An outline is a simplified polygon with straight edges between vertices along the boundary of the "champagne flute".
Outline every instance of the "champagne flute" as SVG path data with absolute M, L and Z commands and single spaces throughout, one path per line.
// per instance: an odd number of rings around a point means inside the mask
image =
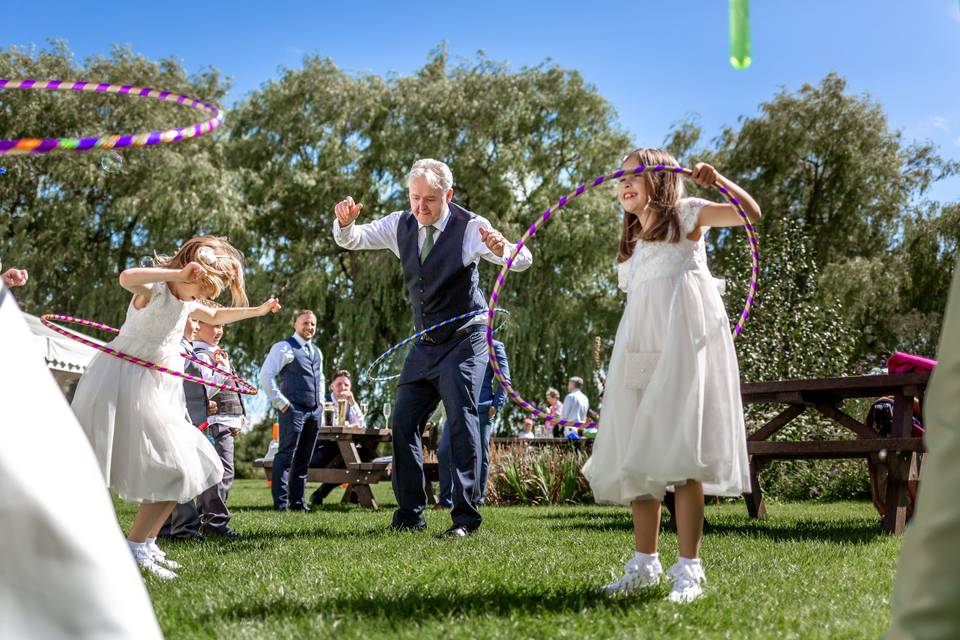
M 382 409 L 385 421 L 386 427 L 388 430 L 390 427 L 390 417 L 392 408 L 390 402 L 385 402 Z

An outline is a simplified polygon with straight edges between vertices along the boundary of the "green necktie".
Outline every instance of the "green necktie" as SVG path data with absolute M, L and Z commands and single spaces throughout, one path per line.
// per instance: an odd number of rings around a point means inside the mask
M 420 254 L 420 262 L 423 263 L 427 257 L 434 244 L 434 234 L 436 230 L 435 226 L 430 225 L 425 227 L 426 235 Z

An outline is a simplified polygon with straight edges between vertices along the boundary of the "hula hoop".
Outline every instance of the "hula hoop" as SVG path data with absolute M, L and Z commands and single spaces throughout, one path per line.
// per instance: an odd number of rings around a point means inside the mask
M 659 164 L 652 167 L 641 165 L 630 171 L 619 170 L 607 175 L 598 177 L 590 183 L 580 185 L 572 192 L 561 197 L 553 209 L 548 208 L 536 219 L 516 245 L 514 253 L 505 263 L 497 278 L 491 293 L 488 307 L 493 308 L 497 302 L 513 262 L 513 258 L 533 235 L 555 214 L 589 189 L 599 186 L 608 180 L 619 179 L 628 173 L 636 175 L 646 172 L 670 171 L 676 173 L 692 174 L 692 170 L 679 166 Z M 732 333 L 733 340 L 739 336 L 753 304 L 758 284 L 759 270 L 759 245 L 755 231 L 739 199 L 730 192 L 720 181 L 716 181 L 712 186 L 719 191 L 726 200 L 734 206 L 744 221 L 744 226 L 749 238 L 752 267 L 751 279 L 745 305 Z M 492 313 L 488 313 L 486 337 L 489 362 L 496 377 L 509 397 L 522 408 L 540 418 L 546 418 L 547 414 L 523 398 L 503 375 L 496 361 L 491 327 Z M 596 426 L 596 421 L 579 422 L 563 420 L 550 422 L 559 426 L 566 426 L 592 428 Z
M 80 153 L 95 150 L 118 149 L 129 147 L 141 147 L 173 142 L 201 136 L 214 130 L 223 122 L 224 114 L 217 105 L 180 94 L 129 85 L 55 80 L 20 80 L 0 79 L 0 89 L 38 90 L 110 93 L 150 98 L 165 102 L 173 102 L 194 108 L 210 116 L 207 120 L 186 127 L 132 134 L 113 134 L 96 137 L 72 138 L 52 138 L 48 139 L 28 138 L 0 140 L 0 155 L 33 155 L 57 152 L 69 152 Z
M 55 324 L 54 321 L 77 324 L 118 334 L 120 330 L 108 325 L 63 314 L 49 313 L 41 316 L 41 322 L 50 329 L 80 343 L 127 362 L 199 384 L 247 395 L 256 395 L 257 388 L 235 375 L 185 353 L 180 353 L 184 358 L 209 369 L 236 383 L 236 386 L 220 383 L 209 382 L 198 376 L 171 369 L 150 361 L 133 356 L 107 346 L 98 344 Z
M 373 361 L 364 372 L 364 376 L 368 379 L 377 382 L 382 382 L 399 378 L 401 374 L 395 374 L 378 377 L 374 377 L 372 373 L 376 367 L 402 347 L 420 338 L 430 332 L 452 323 L 488 313 L 491 320 L 494 313 L 510 314 L 507 310 L 500 308 L 495 308 L 491 311 L 484 308 L 453 317 L 417 332 L 392 346 Z M 503 324 L 488 332 L 490 336 L 501 328 Z

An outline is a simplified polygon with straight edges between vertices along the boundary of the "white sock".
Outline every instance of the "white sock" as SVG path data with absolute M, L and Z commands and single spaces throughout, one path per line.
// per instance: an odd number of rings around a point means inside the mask
M 683 565 L 700 566 L 701 562 L 700 558 L 690 558 L 678 557 L 678 564 Z
M 141 543 L 133 541 L 127 540 L 128 544 L 131 550 L 135 552 L 142 550 L 145 547 L 146 543 Z
M 640 563 L 649 563 L 658 560 L 658 553 L 648 554 L 637 551 L 635 553 L 634 560 Z
M 156 545 L 156 537 L 148 537 L 146 540 L 146 544 L 148 547 L 152 547 Z

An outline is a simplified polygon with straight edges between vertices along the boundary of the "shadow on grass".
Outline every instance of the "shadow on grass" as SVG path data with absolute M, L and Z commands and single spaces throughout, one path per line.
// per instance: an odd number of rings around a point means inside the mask
M 271 618 L 308 617 L 333 613 L 348 617 L 374 619 L 406 624 L 412 620 L 449 619 L 453 616 L 502 616 L 517 612 L 525 614 L 581 614 L 586 609 L 610 611 L 631 611 L 645 604 L 662 600 L 666 591 L 661 587 L 623 598 L 611 597 L 592 589 L 579 589 L 553 590 L 548 593 L 499 591 L 495 592 L 456 592 L 433 594 L 417 591 L 402 593 L 393 596 L 385 594 L 323 597 L 311 603 L 290 599 L 274 599 L 267 602 L 235 603 L 212 612 L 212 616 L 237 621 L 250 619 L 263 620 Z
M 858 518 L 846 521 L 806 519 L 802 520 L 791 519 L 787 520 L 768 519 L 762 520 L 736 519 L 717 517 L 705 523 L 704 532 L 710 535 L 726 535 L 768 539 L 774 541 L 817 541 L 847 544 L 863 544 L 873 542 L 884 537 L 879 521 Z M 553 527 L 567 530 L 594 531 L 622 531 L 629 532 L 633 530 L 632 522 L 629 512 L 618 514 L 570 515 L 545 514 L 528 516 L 535 519 L 554 520 Z M 667 521 L 665 517 L 661 524 L 666 530 Z
M 310 505 L 311 511 L 307 513 L 342 512 L 355 511 L 365 513 L 378 513 L 375 511 L 369 510 L 354 504 L 343 504 L 339 503 L 326 503 L 321 506 Z M 236 505 L 231 505 L 231 511 L 235 513 L 247 511 L 252 512 L 275 512 L 273 506 L 269 504 L 251 504 L 247 505 L 241 504 Z M 381 507 L 380 511 L 384 510 Z

